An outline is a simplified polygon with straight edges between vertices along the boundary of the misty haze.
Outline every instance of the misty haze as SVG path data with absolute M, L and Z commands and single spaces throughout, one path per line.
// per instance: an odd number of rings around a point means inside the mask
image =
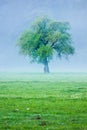
M 0 0 L 0 130 L 87 130 L 87 35 L 87 0 L 23 0 Z
M 54 72 L 68 72 L 76 72 L 74 71 L 81 72 L 86 72 L 87 70 L 87 45 L 86 43 L 87 39 L 86 35 L 87 31 L 86 23 L 87 25 L 87 14 L 86 16 L 87 8 L 87 1 L 85 0 L 75 0 L 69 1 L 71 0 L 66 0 L 66 2 L 63 0 L 54 0 L 56 1 L 49 0 L 45 0 L 42 2 L 41 0 L 37 0 L 31 1 L 33 0 L 28 0 L 16 1 L 18 0 L 13 1 L 9 0 L 10 1 L 5 0 L 1 0 L 0 3 L 0 52 L 0 71 L 21 71 L 26 72 L 24 71 L 33 72 L 42 72 L 43 70 L 43 66 L 35 63 L 33 64 L 30 63 L 30 59 L 25 57 L 21 55 L 19 55 L 19 50 L 17 46 L 16 45 L 18 39 L 23 32 L 30 27 L 31 23 L 38 17 L 43 16 L 48 16 L 48 17 L 58 21 L 65 22 L 69 22 L 71 27 L 70 31 L 74 45 L 75 49 L 75 54 L 68 59 L 70 60 L 58 60 L 58 58 L 54 58 L 50 63 L 50 69 Z

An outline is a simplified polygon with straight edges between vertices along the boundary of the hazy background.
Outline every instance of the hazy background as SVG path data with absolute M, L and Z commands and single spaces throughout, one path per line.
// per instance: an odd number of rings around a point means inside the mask
M 75 49 L 76 47 L 76 52 L 74 56 L 70 57 L 68 61 L 64 59 L 60 60 L 55 59 L 51 61 L 50 66 L 51 71 L 54 72 L 71 72 L 80 71 L 87 72 L 87 0 L 39 0 L 0 0 L 0 71 L 19 71 L 38 72 L 42 72 L 43 70 L 43 65 L 34 63 L 32 65 L 29 60 L 29 59 L 18 53 L 18 48 L 16 45 L 17 40 L 22 32 L 30 26 L 32 22 L 38 16 L 48 15 L 49 17 L 60 21 L 66 21 L 70 22 L 71 28 L 71 32 L 74 43 Z

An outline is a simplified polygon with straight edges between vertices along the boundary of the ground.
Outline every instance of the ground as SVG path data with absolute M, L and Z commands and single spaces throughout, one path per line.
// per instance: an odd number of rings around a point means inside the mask
M 16 73 L 0 73 L 0 130 L 87 130 L 87 73 L 66 73 L 46 74 Z

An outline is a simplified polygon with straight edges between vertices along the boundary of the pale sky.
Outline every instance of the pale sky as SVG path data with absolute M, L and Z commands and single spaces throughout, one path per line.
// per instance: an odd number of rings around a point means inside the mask
M 24 56 L 19 54 L 19 49 L 16 45 L 17 41 L 21 34 L 24 30 L 28 29 L 32 22 L 38 17 L 44 16 L 48 16 L 50 18 L 55 19 L 59 21 L 67 21 L 70 23 L 71 27 L 71 31 L 72 37 L 76 51 L 74 55 L 70 57 L 68 61 L 64 59 L 60 60 L 56 58 L 51 61 L 49 65 L 51 72 L 76 72 L 74 71 L 83 72 L 87 72 L 87 0 L 0 0 L 0 71 L 9 71 L 7 72 L 14 71 L 39 72 L 43 72 L 43 65 L 35 63 L 31 64 L 29 58 L 24 57 Z

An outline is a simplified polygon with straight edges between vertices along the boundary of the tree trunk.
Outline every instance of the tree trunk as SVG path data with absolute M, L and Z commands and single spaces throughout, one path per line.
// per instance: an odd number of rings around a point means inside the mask
M 47 58 L 44 63 L 44 73 L 49 73 L 49 68 Z

